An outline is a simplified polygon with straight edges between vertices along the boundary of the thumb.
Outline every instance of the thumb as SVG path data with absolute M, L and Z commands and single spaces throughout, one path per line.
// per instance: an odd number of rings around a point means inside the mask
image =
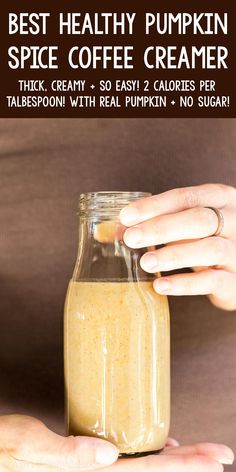
M 107 441 L 100 439 L 89 437 L 73 437 L 75 436 L 63 437 L 59 436 L 54 433 L 50 433 L 53 435 L 51 444 L 46 454 L 42 451 L 42 458 L 45 459 L 47 464 L 66 468 L 87 469 L 93 469 L 111 465 L 118 459 L 118 450 L 114 445 Z
M 105 440 L 91 437 L 84 437 L 74 436 L 64 437 L 57 434 L 48 429 L 45 424 L 38 420 L 27 417 L 18 417 L 18 426 L 14 421 L 14 431 L 22 434 L 17 437 L 18 446 L 14 453 L 15 459 L 31 462 L 32 464 L 49 465 L 56 467 L 68 469 L 94 469 L 110 465 L 117 460 L 119 452 L 115 445 Z

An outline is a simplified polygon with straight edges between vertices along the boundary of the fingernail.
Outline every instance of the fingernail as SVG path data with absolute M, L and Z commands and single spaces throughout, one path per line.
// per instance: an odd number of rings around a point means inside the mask
M 96 461 L 98 464 L 107 465 L 112 464 L 117 460 L 118 456 L 118 450 L 114 445 L 110 444 L 107 445 L 109 446 L 101 447 L 97 448 L 96 455 Z
M 226 450 L 225 453 L 218 457 L 217 458 L 218 462 L 225 465 L 232 465 L 234 461 L 234 453 L 231 448 L 230 448 L 226 446 L 225 447 Z
M 169 291 L 171 286 L 171 285 L 168 279 L 162 278 L 158 279 L 154 282 L 154 287 L 157 292 L 161 293 L 165 293 Z
M 224 465 L 232 465 L 234 461 L 234 459 L 228 457 L 224 457 L 222 458 L 217 458 L 218 462 L 219 462 Z
M 167 441 L 166 446 L 169 447 L 176 447 L 180 446 L 180 444 L 176 439 L 172 438 L 168 438 Z
M 137 209 L 133 207 L 126 207 L 122 209 L 120 213 L 120 220 L 121 222 L 124 226 L 128 226 L 134 224 L 138 221 L 139 213 Z
M 145 254 L 141 259 L 141 265 L 144 270 L 148 271 L 153 272 L 158 270 L 158 264 L 156 255 L 152 254 Z
M 142 230 L 138 228 L 130 228 L 125 231 L 124 239 L 126 244 L 129 246 L 134 247 L 141 243 L 142 242 L 143 234 Z

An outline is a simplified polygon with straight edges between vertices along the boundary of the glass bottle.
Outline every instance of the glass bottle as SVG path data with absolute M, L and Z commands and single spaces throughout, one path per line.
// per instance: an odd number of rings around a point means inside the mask
M 79 223 L 79 244 L 77 260 L 73 275 L 68 288 L 65 306 L 64 341 L 66 407 L 68 434 L 94 436 L 108 440 L 117 445 L 121 456 L 135 456 L 153 453 L 163 449 L 168 435 L 170 416 L 170 339 L 169 314 L 167 297 L 154 292 L 152 284 L 154 276 L 146 273 L 141 268 L 139 262 L 141 256 L 147 249 L 132 250 L 124 244 L 122 236 L 125 229 L 119 222 L 119 211 L 130 202 L 151 195 L 143 192 L 98 192 L 84 194 L 80 196 Z

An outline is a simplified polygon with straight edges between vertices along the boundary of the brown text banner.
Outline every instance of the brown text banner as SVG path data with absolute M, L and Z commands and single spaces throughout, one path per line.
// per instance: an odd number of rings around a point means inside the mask
M 173 3 L 167 0 L 161 3 L 151 0 L 141 4 L 122 1 L 109 3 L 103 0 L 99 2 L 71 1 L 57 3 L 51 0 L 44 4 L 37 0 L 33 3 L 25 0 L 18 2 L 13 0 L 4 4 L 1 9 L 1 48 L 0 117 L 193 117 L 236 117 L 236 94 L 234 84 L 236 73 L 235 45 L 236 41 L 236 13 L 233 2 L 219 2 L 210 0 Z

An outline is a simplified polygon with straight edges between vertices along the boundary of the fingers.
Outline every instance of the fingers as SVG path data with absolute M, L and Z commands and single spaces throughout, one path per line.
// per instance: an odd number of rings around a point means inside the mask
M 220 237 L 210 237 L 191 242 L 187 242 L 179 244 L 172 244 L 164 247 L 152 252 L 148 252 L 143 255 L 140 261 L 141 266 L 144 271 L 152 273 L 175 270 L 176 269 L 199 266 L 205 267 L 219 265 L 226 267 L 232 270 L 236 270 L 236 262 L 234 256 L 236 252 L 236 243 L 230 240 Z
M 123 459 L 115 463 L 111 468 L 112 472 L 156 472 L 158 469 L 162 472 L 222 472 L 223 468 L 222 464 L 204 455 L 194 455 L 176 454 L 176 456 L 165 454 L 156 455 L 152 455 L 136 459 Z M 175 448 L 176 451 L 179 448 Z
M 201 208 L 199 207 L 170 215 L 166 215 L 154 218 L 143 223 L 127 229 L 124 234 L 124 240 L 127 246 L 134 248 L 139 248 L 168 243 L 174 241 L 185 240 L 209 237 L 215 233 L 218 225 L 218 219 L 215 213 L 211 210 L 207 208 Z
M 17 430 L 17 448 L 14 453 L 14 458 L 19 461 L 29 462 L 32 464 L 41 464 L 48 466 L 80 470 L 81 469 L 94 469 L 103 467 L 114 463 L 118 457 L 118 449 L 112 444 L 104 440 L 95 438 L 68 436 L 70 437 L 63 437 L 51 431 L 42 423 L 32 418 L 24 418 L 18 421 L 15 431 Z M 12 421 L 12 429 L 14 433 L 14 421 Z
M 219 269 L 206 269 L 201 271 L 193 273 L 179 274 L 159 278 L 154 281 L 154 289 L 159 293 L 169 295 L 204 295 L 213 294 L 218 292 L 224 294 L 224 299 L 231 298 L 234 291 L 235 293 L 236 278 L 236 274 Z
M 119 240 L 118 241 L 122 239 L 125 228 L 118 222 L 114 220 L 108 220 L 99 223 L 95 226 L 94 235 L 94 239 L 100 243 L 106 244 L 111 243 L 113 243 L 115 240 Z
M 155 472 L 159 469 L 163 472 L 223 472 L 222 463 L 233 463 L 233 452 L 224 445 L 198 444 L 191 446 L 187 446 L 168 448 L 161 454 L 156 456 L 152 455 L 137 459 L 124 459 L 116 461 L 118 452 L 115 446 L 100 439 L 73 437 L 64 438 L 52 432 L 41 422 L 29 417 L 22 417 L 18 415 L 3 417 L 0 423 L 0 432 L 4 434 L 5 443 L 2 448 L 4 452 L 1 463 L 4 469 L 14 472 L 20 472 L 37 471 L 40 466 L 46 472 L 53 472 L 58 469 L 83 471 L 100 468 L 101 472 L 107 470 L 106 466 L 112 464 L 110 468 L 111 472 L 147 472 Z M 174 444 L 175 440 L 169 439 L 169 443 Z
M 204 185 L 181 188 L 175 189 L 153 196 L 145 198 L 133 203 L 121 211 L 120 218 L 122 224 L 126 226 L 131 226 L 160 215 L 173 213 L 196 207 L 200 207 L 211 206 L 221 208 L 235 199 L 236 194 L 236 190 L 232 187 L 220 184 L 204 184 Z
M 216 461 L 217 461 L 223 464 L 232 464 L 234 461 L 234 454 L 232 450 L 228 447 L 224 445 L 220 444 L 202 443 L 198 443 L 196 444 L 187 446 L 183 446 L 176 448 L 169 448 L 163 451 L 162 454 L 169 455 L 176 455 L 180 454 L 189 455 L 205 455 Z

